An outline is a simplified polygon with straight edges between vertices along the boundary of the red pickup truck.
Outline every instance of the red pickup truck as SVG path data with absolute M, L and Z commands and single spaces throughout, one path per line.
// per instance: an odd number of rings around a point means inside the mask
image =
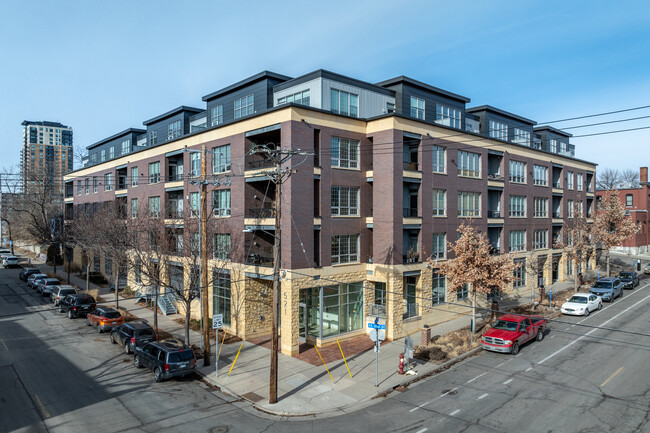
M 482 347 L 486 350 L 512 354 L 516 355 L 519 351 L 520 346 L 528 341 L 535 339 L 540 342 L 544 337 L 544 332 L 546 328 L 546 320 L 540 317 L 524 316 L 518 315 L 506 314 L 498 319 L 491 328 L 486 331 L 482 338 Z

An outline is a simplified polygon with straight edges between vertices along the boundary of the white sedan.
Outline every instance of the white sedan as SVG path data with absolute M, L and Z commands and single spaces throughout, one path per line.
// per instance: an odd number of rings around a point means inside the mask
M 563 314 L 588 316 L 591 311 L 602 309 L 602 298 L 596 295 L 588 293 L 576 293 L 562 305 L 561 310 Z

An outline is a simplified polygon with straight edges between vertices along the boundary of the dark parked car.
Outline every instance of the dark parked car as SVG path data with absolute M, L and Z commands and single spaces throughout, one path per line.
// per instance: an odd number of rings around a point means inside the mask
M 104 307 L 100 307 L 87 314 L 86 319 L 87 326 L 96 326 L 96 328 L 99 333 L 110 330 L 124 323 L 124 319 L 119 311 L 114 308 Z
M 639 285 L 639 276 L 636 272 L 632 271 L 621 271 L 618 276 L 623 284 L 623 289 L 632 289 Z
M 72 294 L 67 296 L 59 302 L 59 312 L 66 312 L 69 318 L 72 319 L 79 316 L 84 316 L 96 308 L 96 301 L 91 295 L 83 294 Z
M 623 285 L 620 279 L 613 277 L 605 277 L 597 280 L 590 289 L 589 292 L 593 294 L 601 297 L 604 301 L 613 302 L 615 298 L 623 296 Z
M 195 372 L 196 368 L 196 359 L 191 348 L 178 340 L 166 340 L 164 341 L 148 343 L 140 347 L 136 347 L 134 358 L 134 365 L 138 368 L 146 367 L 154 372 L 154 378 L 156 382 L 175 377 L 185 377 Z
M 40 273 L 40 269 L 36 268 L 24 268 L 20 271 L 19 276 L 19 278 L 24 281 L 28 281 L 27 280 L 30 275 Z
M 110 339 L 113 344 L 118 343 L 124 346 L 125 353 L 129 354 L 134 352 L 135 348 L 157 339 L 154 329 L 145 321 L 141 320 L 125 323 L 111 330 Z

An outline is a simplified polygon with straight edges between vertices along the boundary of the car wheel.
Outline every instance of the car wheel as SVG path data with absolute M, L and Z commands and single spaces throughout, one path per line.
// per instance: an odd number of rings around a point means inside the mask
M 160 368 L 158 367 L 156 367 L 154 371 L 154 378 L 156 382 L 161 382 L 162 380 L 162 372 Z
M 519 346 L 518 342 L 515 341 L 513 344 L 511 351 L 512 356 L 513 355 L 517 355 L 519 352 Z
M 98 323 L 96 327 L 97 328 L 97 332 L 101 334 L 102 333 L 102 329 L 100 325 Z
M 117 343 L 115 339 L 115 336 L 113 332 L 111 332 L 110 336 L 110 340 L 112 344 L 116 344 Z
M 622 298 L 623 296 L 623 290 L 621 290 L 619 297 Z
M 135 355 L 134 358 L 134 366 L 137 368 L 142 368 L 141 360 L 140 359 L 139 355 Z
M 590 312 L 589 308 L 588 306 L 585 310 L 584 315 L 585 316 L 589 316 Z
M 72 314 L 72 310 L 68 310 L 68 317 L 69 319 L 73 319 L 74 317 L 73 312 Z
M 131 354 L 130 342 L 129 344 L 128 340 L 127 342 L 125 342 L 124 348 L 126 355 Z
M 602 302 L 599 302 L 598 306 L 598 310 L 601 310 L 603 306 L 602 307 Z
M 544 331 L 543 333 L 542 329 L 538 329 L 537 335 L 536 338 L 537 341 L 542 341 L 544 337 Z

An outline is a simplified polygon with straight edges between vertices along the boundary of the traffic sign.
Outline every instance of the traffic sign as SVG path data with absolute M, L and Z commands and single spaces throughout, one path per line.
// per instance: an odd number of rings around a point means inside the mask
M 368 323 L 368 328 L 375 329 L 386 329 L 386 325 L 384 324 Z
M 223 327 L 223 314 L 214 314 L 213 317 L 212 321 L 213 329 L 219 329 Z
M 370 338 L 373 342 L 375 342 L 380 341 L 378 342 L 384 341 L 385 337 L 385 333 L 383 330 L 377 329 L 372 329 L 369 334 Z

